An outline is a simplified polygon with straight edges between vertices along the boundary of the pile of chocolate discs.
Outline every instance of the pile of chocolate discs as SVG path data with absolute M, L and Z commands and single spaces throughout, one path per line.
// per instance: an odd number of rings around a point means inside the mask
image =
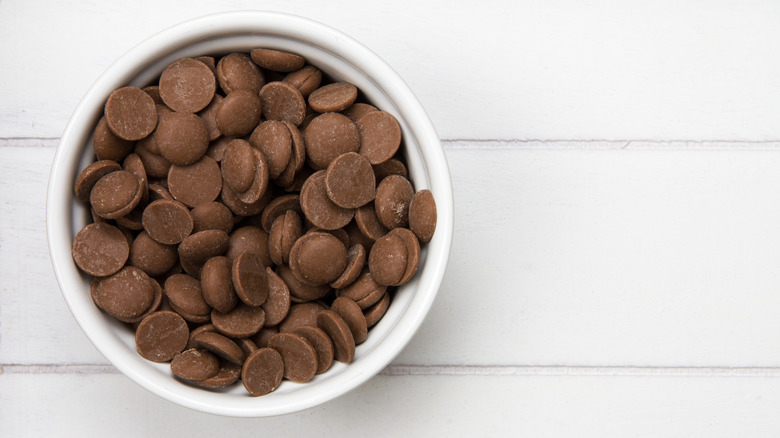
M 92 222 L 76 233 L 71 251 L 77 267 L 93 277 L 91 292 L 96 307 L 133 328 L 138 352 L 149 361 L 170 363 L 172 374 L 182 382 L 205 388 L 225 388 L 241 380 L 248 393 L 259 397 L 276 389 L 284 379 L 303 383 L 328 370 L 334 360 L 348 363 L 389 307 L 395 287 L 413 280 L 420 262 L 421 246 L 432 239 L 436 224 L 436 207 L 431 191 L 414 189 L 403 160 L 401 127 L 394 116 L 371 105 L 353 84 L 331 80 L 298 54 L 259 48 L 243 53 L 178 59 L 166 67 L 155 84 L 142 88 L 126 86 L 110 93 L 92 139 L 96 160 L 81 171 L 75 183 L 75 195 L 91 208 Z

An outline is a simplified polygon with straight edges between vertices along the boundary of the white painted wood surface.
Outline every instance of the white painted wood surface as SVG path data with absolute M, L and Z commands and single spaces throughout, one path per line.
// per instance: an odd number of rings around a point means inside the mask
M 0 286 L 0 436 L 93 435 L 145 436 L 189 433 L 193 436 L 244 435 L 411 436 L 777 436 L 780 432 L 780 269 L 780 7 L 776 2 L 573 1 L 541 2 L 327 2 L 150 2 L 121 3 L 0 0 Z M 45 186 L 58 138 L 81 95 L 108 64 L 133 44 L 175 22 L 219 10 L 252 8 L 293 12 L 332 25 L 363 41 L 396 68 L 422 100 L 443 139 L 456 193 L 456 234 L 448 274 L 431 314 L 411 344 L 380 376 L 338 400 L 298 414 L 272 419 L 234 420 L 197 413 L 160 400 L 116 372 L 83 336 L 61 297 L 49 263 L 45 235 Z

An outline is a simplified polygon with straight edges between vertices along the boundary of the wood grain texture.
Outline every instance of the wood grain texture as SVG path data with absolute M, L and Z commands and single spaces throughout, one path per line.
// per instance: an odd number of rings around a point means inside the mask
M 626 3 L 615 0 L 598 0 L 584 3 L 575 0 L 539 1 L 425 2 L 406 0 L 383 4 L 350 0 L 325 2 L 309 0 L 296 2 L 235 0 L 224 3 L 203 0 L 118 2 L 39 2 L 4 0 L 0 5 L 0 55 L 10 66 L 0 69 L 0 137 L 59 137 L 71 112 L 90 85 L 109 64 L 136 43 L 180 21 L 218 11 L 262 8 L 301 15 L 337 28 L 363 42 L 396 69 L 418 95 L 444 139 L 531 139 L 780 140 L 780 124 L 775 122 L 780 106 L 780 31 L 776 19 L 780 14 L 779 3 L 760 1 L 679 2 L 671 0 L 645 0 Z
M 133 3 L 0 0 L 0 219 L 0 436 L 133 436 L 173 435 L 290 436 L 566 436 L 589 437 L 726 436 L 775 437 L 780 434 L 780 327 L 777 323 L 780 245 L 780 26 L 780 3 L 757 0 L 696 2 L 591 0 L 444 2 L 270 1 L 142 0 Z M 361 41 L 393 66 L 419 97 L 443 139 L 455 189 L 455 242 L 444 284 L 426 322 L 401 355 L 377 377 L 336 400 L 298 414 L 268 419 L 228 419 L 187 410 L 147 392 L 109 365 L 81 332 L 60 294 L 50 265 L 45 234 L 46 184 L 57 141 L 80 98 L 106 67 L 133 45 L 175 23 L 214 12 L 257 8 L 297 14 L 332 26 Z
M 651 437 L 663 436 L 710 437 L 730 436 L 773 437 L 780 433 L 780 419 L 775 413 L 780 401 L 780 380 L 773 378 L 698 377 L 693 379 L 673 378 L 590 377 L 378 376 L 354 391 L 324 405 L 295 414 L 267 419 L 234 419 L 203 414 L 174 405 L 140 388 L 122 375 L 24 375 L 0 374 L 2 428 L 5 436 L 60 436 L 63 431 L 69 436 L 96 436 L 110 430 L 113 437 L 176 435 L 198 437 L 223 436 L 227 430 L 232 437 L 256 437 L 261 430 L 263 435 L 283 437 L 310 436 L 366 437 L 429 436 L 471 437 L 504 436 Z M 33 416 L 46 412 L 45 422 Z

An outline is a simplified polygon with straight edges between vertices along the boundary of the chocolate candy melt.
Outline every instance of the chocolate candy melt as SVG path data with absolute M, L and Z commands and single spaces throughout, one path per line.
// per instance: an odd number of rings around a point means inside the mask
M 154 100 L 142 90 L 136 87 L 125 87 L 114 91 L 109 97 L 105 106 L 105 115 L 108 126 L 115 135 L 122 139 L 130 141 L 139 140 L 147 136 L 155 129 L 157 122 L 157 114 Z
M 280 353 L 274 349 L 270 348 L 260 348 L 249 356 L 244 363 L 241 374 L 243 385 L 249 393 L 255 396 L 260 396 L 268 394 L 277 388 L 283 379 L 284 373 L 284 362 Z
M 129 256 L 129 247 L 123 233 L 117 228 L 111 225 L 103 223 L 93 223 L 79 231 L 73 241 L 72 252 L 74 260 L 81 270 L 93 276 L 107 276 L 115 273 L 123 267 Z
M 150 314 L 143 319 L 136 330 L 135 340 L 138 351 L 146 359 L 156 362 L 166 362 L 172 360 L 174 356 L 184 350 L 188 342 L 189 332 L 186 322 L 180 315 L 171 311 L 158 311 Z
M 159 93 L 162 100 L 167 106 L 175 111 L 194 113 L 203 109 L 212 101 L 216 88 L 216 80 L 212 71 L 201 61 L 185 58 L 173 62 L 163 72 L 160 78 Z
M 284 377 L 296 382 L 301 383 L 306 382 L 312 379 L 316 373 L 318 366 L 317 355 L 313 346 L 302 336 L 291 333 L 278 333 L 269 339 L 269 347 L 277 351 L 281 354 L 284 364 Z

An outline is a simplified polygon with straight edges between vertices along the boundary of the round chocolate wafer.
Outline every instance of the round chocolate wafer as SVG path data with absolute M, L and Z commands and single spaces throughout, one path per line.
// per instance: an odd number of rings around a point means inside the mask
M 269 339 L 269 346 L 280 353 L 284 362 L 284 377 L 298 383 L 303 383 L 312 379 L 316 373 L 318 366 L 317 355 L 313 346 L 302 336 L 292 333 L 278 333 Z
M 260 396 L 265 395 L 275 390 L 281 382 L 284 376 L 284 372 L 285 368 L 283 359 L 280 353 L 274 349 L 270 348 L 260 348 L 246 359 L 242 368 L 241 379 L 246 390 L 251 394 L 255 396 Z
M 146 359 L 155 362 L 166 362 L 172 360 L 174 356 L 184 350 L 188 342 L 189 332 L 186 321 L 177 313 L 170 311 L 158 311 L 147 315 L 138 325 L 135 335 L 135 341 L 138 352 Z
M 188 58 L 184 58 L 175 61 L 168 66 L 160 76 L 159 87 L 160 97 L 166 105 L 175 111 L 193 113 L 200 111 L 206 107 L 213 99 L 216 89 L 216 80 L 214 75 L 207 65 L 200 61 Z
M 74 238 L 72 246 L 72 256 L 77 266 L 86 273 L 95 276 L 107 276 L 118 272 L 125 264 L 129 257 L 130 249 L 123 233 L 117 228 L 106 223 L 92 223 L 80 230 Z
M 115 135 L 122 139 L 130 141 L 140 140 L 153 132 L 157 124 L 157 113 L 154 100 L 140 88 L 129 86 L 113 91 L 105 103 L 105 118 L 108 126 Z

